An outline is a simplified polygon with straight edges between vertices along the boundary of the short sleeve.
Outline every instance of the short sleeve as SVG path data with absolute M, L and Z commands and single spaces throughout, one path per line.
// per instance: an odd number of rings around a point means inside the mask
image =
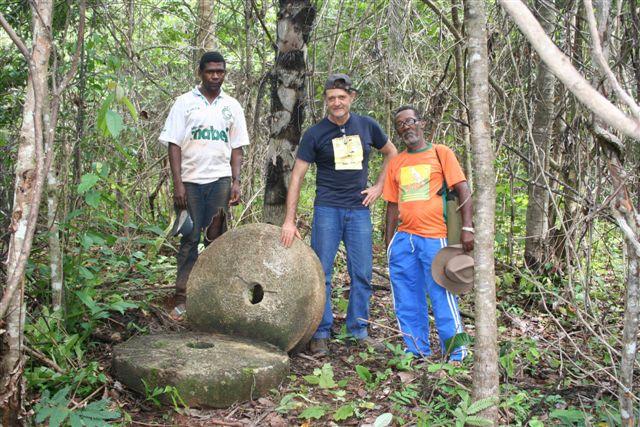
M 438 152 L 442 163 L 443 173 L 448 186 L 450 188 L 459 183 L 467 180 L 455 154 L 449 147 L 440 144 Z
M 370 124 L 372 144 L 376 149 L 382 149 L 386 144 L 390 140 L 386 134 L 378 123 L 378 122 L 371 118 L 370 119 Z
M 250 142 L 244 112 L 241 106 L 238 103 L 233 110 L 233 122 L 230 129 L 229 133 L 229 137 L 231 148 L 235 149 L 250 144 Z
M 392 160 L 388 166 L 386 171 L 383 189 L 383 197 L 387 202 L 398 203 L 398 187 L 396 179 L 396 171 L 395 162 Z
M 173 105 L 166 120 L 162 131 L 159 137 L 159 140 L 162 144 L 167 145 L 171 143 L 181 146 L 184 137 L 186 124 L 186 119 L 182 103 L 177 100 Z
M 315 150 L 315 140 L 308 129 L 303 135 L 299 144 L 297 153 L 296 157 L 308 163 L 314 163 L 316 155 Z

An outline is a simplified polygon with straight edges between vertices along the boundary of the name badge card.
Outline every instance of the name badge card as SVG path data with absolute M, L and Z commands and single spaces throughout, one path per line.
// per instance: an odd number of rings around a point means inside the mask
M 332 139 L 333 150 L 334 148 L 335 166 L 336 170 L 362 170 L 363 155 L 362 144 L 359 135 L 348 135 Z

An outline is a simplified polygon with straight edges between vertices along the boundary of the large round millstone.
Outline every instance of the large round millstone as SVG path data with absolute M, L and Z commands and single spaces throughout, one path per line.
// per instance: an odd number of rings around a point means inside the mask
M 203 251 L 190 274 L 187 286 L 187 318 L 193 329 L 201 331 L 209 331 L 251 338 L 273 344 L 286 351 L 290 350 L 313 333 L 319 324 L 325 304 L 325 291 L 324 276 L 320 262 L 311 248 L 297 238 L 289 249 L 280 244 L 281 228 L 267 224 L 251 224 L 237 228 L 222 235 Z
M 169 385 L 176 388 L 181 398 L 190 406 L 222 408 L 230 406 L 235 402 L 244 401 L 264 395 L 271 389 L 278 386 L 289 372 L 289 359 L 286 353 L 268 344 L 253 343 L 245 339 L 229 337 L 217 334 L 188 332 L 190 333 L 149 335 L 136 337 L 122 344 L 115 346 L 113 350 L 113 366 L 115 375 L 120 382 L 145 395 L 145 382 L 148 390 Z M 164 403 L 171 404 L 171 397 L 165 394 L 159 396 Z

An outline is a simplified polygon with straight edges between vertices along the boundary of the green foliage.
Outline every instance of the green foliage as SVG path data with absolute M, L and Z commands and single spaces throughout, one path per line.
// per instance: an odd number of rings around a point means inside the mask
M 390 425 L 393 419 L 393 415 L 390 413 L 384 413 L 380 415 L 379 415 L 374 422 L 374 427 L 385 427 Z
M 299 416 L 299 418 L 304 419 L 319 419 L 323 417 L 327 412 L 327 408 L 324 406 L 313 406 L 304 410 Z
M 413 369 L 412 365 L 416 357 L 411 353 L 405 352 L 402 344 L 396 344 L 396 345 L 387 342 L 385 345 L 393 354 L 393 357 L 388 360 L 387 365 L 394 368 L 399 371 L 408 371 Z
M 68 386 L 61 389 L 51 398 L 49 390 L 45 390 L 42 394 L 39 401 L 34 407 L 35 415 L 35 423 L 42 424 L 47 420 L 50 427 L 56 427 L 66 425 L 73 427 L 85 426 L 90 427 L 94 426 L 99 427 L 104 426 L 110 420 L 118 419 L 122 416 L 119 411 L 109 409 L 110 402 L 107 399 L 93 402 L 82 408 L 78 407 L 68 408 L 73 401 L 67 397 L 72 387 Z
M 151 387 L 143 378 L 142 380 L 145 390 L 145 400 L 152 402 L 155 406 L 160 407 L 161 403 L 160 397 L 165 394 L 171 401 L 173 408 L 178 412 L 180 412 L 181 408 L 187 408 L 188 406 L 181 397 L 176 387 L 168 385 L 164 386 L 165 387 L 157 386 Z
M 464 332 L 456 334 L 450 338 L 445 341 L 446 356 L 450 355 L 452 351 L 459 347 L 472 345 L 473 341 L 470 335 Z
M 339 384 L 334 381 L 334 373 L 331 364 L 323 364 L 323 367 L 314 369 L 313 375 L 307 375 L 303 377 L 309 384 L 316 385 L 323 389 L 329 389 L 337 387 Z
M 450 411 L 455 418 L 455 423 L 456 427 L 464 427 L 465 425 L 480 426 L 489 426 L 493 425 L 492 421 L 477 415 L 480 412 L 497 404 L 497 399 L 493 398 L 485 398 L 471 403 L 471 399 L 467 392 L 460 392 L 462 399 L 458 406 L 454 410 Z
M 335 412 L 333 417 L 335 421 L 343 421 L 355 415 L 355 411 L 356 407 L 352 402 L 348 404 L 342 406 Z

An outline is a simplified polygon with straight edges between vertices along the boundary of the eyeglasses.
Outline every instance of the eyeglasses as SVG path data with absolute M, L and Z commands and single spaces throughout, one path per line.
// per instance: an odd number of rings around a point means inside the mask
M 409 118 L 403 121 L 399 121 L 395 123 L 395 127 L 397 130 L 401 130 L 405 127 L 410 127 L 416 125 L 419 121 L 420 123 L 420 119 L 416 118 Z

